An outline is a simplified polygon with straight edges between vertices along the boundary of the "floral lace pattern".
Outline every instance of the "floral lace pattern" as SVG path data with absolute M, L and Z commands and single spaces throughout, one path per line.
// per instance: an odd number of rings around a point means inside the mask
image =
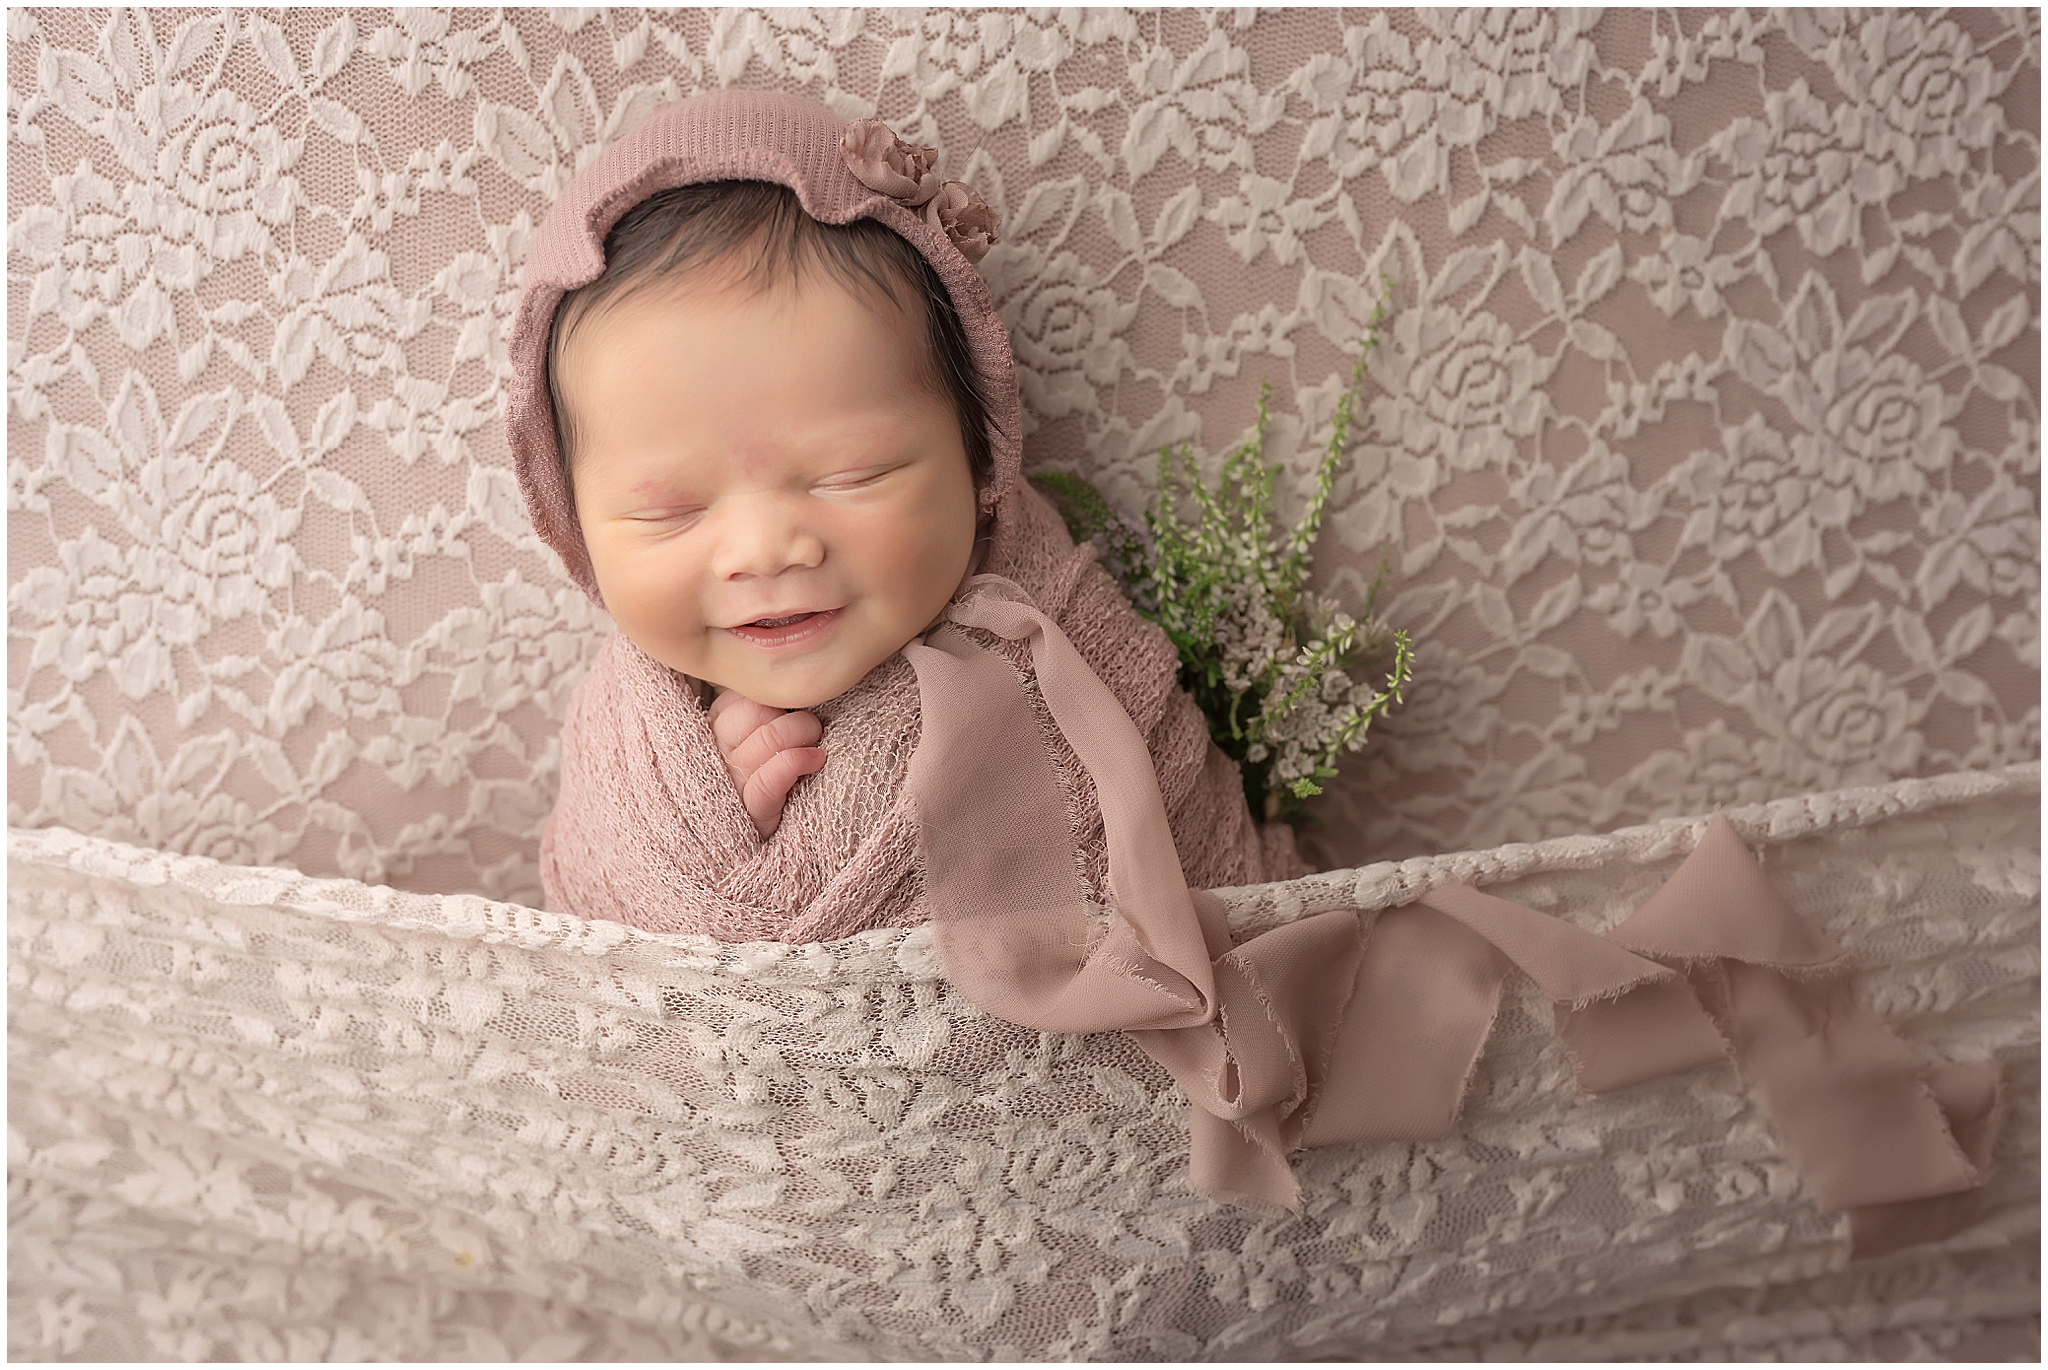
M 1914 1047 L 1938 1058 L 2002 1060 L 2010 1109 L 1979 1224 L 1947 1241 L 1842 1268 L 1839 1222 L 1819 1213 L 1733 1072 L 1717 1064 L 1585 1101 L 1534 987 L 1516 980 L 1450 1140 L 1325 1148 L 1299 1157 L 1306 1211 L 1269 1218 L 1199 1200 L 1187 1187 L 1187 1098 L 1122 1035 L 1042 1035 L 982 1016 L 940 974 L 929 926 L 801 946 L 650 934 L 467 896 L 434 897 L 136 849 L 60 830 L 14 832 L 9 863 L 10 1355 L 16 1359 L 247 1358 L 651 1357 L 1109 1359 L 1864 1357 L 1955 1353 L 1962 1339 L 2039 1312 L 2039 766 L 1778 801 L 1729 813 L 1789 900 L 1865 965 L 1858 994 Z M 1241 930 L 1332 907 L 1383 908 L 1458 879 L 1595 929 L 1612 927 L 1669 877 L 1704 825 L 1675 820 L 1618 833 L 1386 864 L 1224 894 Z
M 1382 271 L 1396 280 L 1396 311 L 1323 543 L 1322 583 L 1354 595 L 1387 554 L 1397 575 L 1384 611 L 1422 646 L 1409 702 L 1323 802 L 1329 864 L 1554 836 L 1773 796 L 2019 760 L 2038 754 L 2039 21 L 2035 12 L 1061 12 L 40 11 L 9 10 L 9 814 L 13 825 L 58 825 L 171 851 L 530 901 L 565 700 L 606 629 L 527 530 L 498 430 L 505 328 L 532 225 L 576 168 L 658 102 L 707 85 L 771 85 L 812 92 L 850 119 L 878 117 L 987 199 L 1003 229 L 981 265 L 1017 341 L 1033 463 L 1082 470 L 1131 510 L 1144 505 L 1159 445 L 1186 439 L 1211 461 L 1247 429 L 1262 378 L 1276 385 L 1275 445 L 1298 505 Z

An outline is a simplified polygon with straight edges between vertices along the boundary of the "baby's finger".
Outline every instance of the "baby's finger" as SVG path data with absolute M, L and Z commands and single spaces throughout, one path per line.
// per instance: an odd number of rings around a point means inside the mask
M 778 752 L 816 746 L 822 735 L 822 726 L 814 715 L 800 710 L 773 716 L 727 752 L 730 764 L 744 773 L 752 773 Z
M 755 701 L 735 691 L 727 690 L 720 693 L 714 700 L 708 712 L 713 733 L 722 751 L 729 755 L 753 732 L 780 715 L 781 711 Z
M 761 837 L 765 840 L 777 829 L 789 793 L 798 779 L 815 772 L 825 764 L 826 754 L 819 748 L 797 748 L 778 752 L 749 777 L 742 792 L 743 802 Z
M 736 703 L 744 701 L 746 697 L 733 690 L 718 687 L 714 692 L 713 698 L 707 710 L 708 715 L 714 724 L 724 711 L 734 707 Z

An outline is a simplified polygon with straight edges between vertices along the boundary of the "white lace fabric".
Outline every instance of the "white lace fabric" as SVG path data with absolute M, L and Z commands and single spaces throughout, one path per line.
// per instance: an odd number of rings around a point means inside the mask
M 980 264 L 1014 336 L 1027 410 L 1027 462 L 1084 471 L 1132 512 L 1147 500 L 1159 446 L 1186 440 L 1211 462 L 1238 440 L 1270 380 L 1285 513 L 1298 508 L 1380 276 L 1393 277 L 1395 312 L 1319 555 L 1319 580 L 1348 595 L 1390 557 L 1390 618 L 1422 644 L 1415 688 L 1321 810 L 1324 865 L 1564 835 L 1832 787 L 2010 763 L 2038 755 L 2038 12 L 1159 12 L 105 11 L 9 10 L 9 818 L 15 826 L 56 826 L 223 860 L 532 902 L 565 701 L 606 629 L 529 533 L 496 424 L 507 374 L 503 337 L 531 227 L 574 171 L 660 99 L 731 83 L 800 90 L 929 145 L 1003 215 L 1002 240 Z
M 1786 801 L 1730 813 L 1796 907 L 1867 965 L 1858 993 L 1908 1041 L 1935 1058 L 2003 1061 L 2011 1111 L 1979 1224 L 1947 1242 L 1845 1267 L 1838 1221 L 1818 1212 L 1731 1069 L 1715 1065 L 1589 1100 L 1578 1097 L 1546 1007 L 1525 983 L 1511 993 L 1451 1140 L 1326 1148 L 1298 1157 L 1306 1211 L 1273 1219 L 1209 1203 L 1187 1189 L 1187 1100 L 1125 1037 L 1039 1035 L 981 1015 L 942 978 L 928 926 L 805 946 L 652 934 L 464 896 L 428 896 L 151 852 L 53 829 L 10 834 L 11 1346 L 16 1357 L 433 1357 L 530 1334 L 568 1356 L 675 1354 L 837 1357 L 1258 1359 L 1365 1355 L 1869 1355 L 1888 1338 L 1929 1355 L 2038 1309 L 2038 766 Z M 1226 893 L 1241 931 L 1333 906 L 1381 907 L 1458 879 L 1598 930 L 1614 925 L 1669 876 L 1702 827 L 1676 820 L 1620 833 L 1392 864 Z

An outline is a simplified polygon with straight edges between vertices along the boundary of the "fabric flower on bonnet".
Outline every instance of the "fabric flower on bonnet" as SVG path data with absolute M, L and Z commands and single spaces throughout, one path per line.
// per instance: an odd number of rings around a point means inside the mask
M 842 157 L 860 183 L 912 209 L 921 209 L 928 224 L 944 234 L 970 263 L 978 263 L 997 240 L 999 220 L 994 210 L 970 187 L 959 181 L 940 181 L 936 171 L 937 149 L 903 142 L 879 119 L 865 119 L 849 124 L 842 139 Z

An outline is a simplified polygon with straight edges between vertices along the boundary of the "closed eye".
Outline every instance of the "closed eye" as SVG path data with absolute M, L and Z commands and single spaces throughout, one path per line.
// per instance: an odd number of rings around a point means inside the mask
M 681 507 L 641 509 L 622 515 L 623 520 L 665 529 L 687 527 L 701 518 L 705 511 L 701 506 L 679 506 Z
M 857 490 L 870 487 L 909 463 L 898 463 L 837 473 L 820 481 L 817 488 L 832 492 Z

